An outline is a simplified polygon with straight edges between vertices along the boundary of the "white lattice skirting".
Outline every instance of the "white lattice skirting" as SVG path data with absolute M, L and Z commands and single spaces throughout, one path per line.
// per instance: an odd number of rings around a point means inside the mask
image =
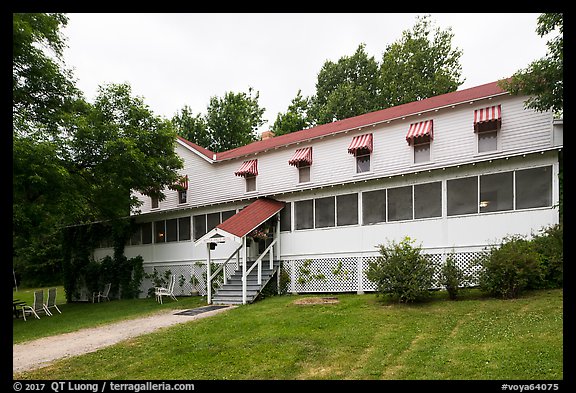
M 290 279 L 287 292 L 296 293 L 323 293 L 354 292 L 361 293 L 375 291 L 375 284 L 367 279 L 366 272 L 369 262 L 376 260 L 378 255 L 370 256 L 356 256 L 286 259 L 282 259 L 282 268 Z M 202 261 L 181 261 L 172 263 L 152 264 L 145 266 L 146 273 L 152 273 L 155 269 L 161 278 L 166 274 L 175 274 L 177 278 L 174 292 L 178 296 L 188 296 L 195 289 L 201 297 L 206 295 L 206 264 Z M 479 268 L 476 263 L 477 259 L 487 252 L 483 250 L 467 251 L 423 252 L 435 267 L 434 280 L 437 283 L 441 268 L 445 262 L 448 255 L 453 255 L 457 265 L 466 276 L 465 286 L 476 286 L 478 282 L 478 274 Z M 149 288 L 154 286 L 152 280 L 144 279 L 142 286 L 142 296 L 146 296 Z M 227 279 L 232 275 L 236 267 L 235 263 L 230 263 L 225 267 Z M 435 283 L 434 289 L 442 288 Z

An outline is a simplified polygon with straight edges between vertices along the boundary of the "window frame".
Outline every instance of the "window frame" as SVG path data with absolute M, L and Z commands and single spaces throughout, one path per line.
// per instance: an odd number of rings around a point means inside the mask
M 355 159 L 355 173 L 358 174 L 370 173 L 372 171 L 372 167 L 371 158 L 372 152 L 368 149 L 359 149 L 354 153 Z M 360 170 L 361 165 L 360 162 L 361 159 L 366 159 L 367 157 L 367 161 L 368 169 L 361 171 Z
M 245 178 L 245 193 L 257 192 L 257 182 L 256 177 L 258 176 L 252 175 L 246 175 Z M 252 185 L 253 185 L 253 189 L 250 189 Z
M 423 164 L 428 163 L 432 161 L 432 140 L 429 135 L 425 135 L 418 137 L 414 138 L 412 149 L 412 160 L 413 164 Z M 428 160 L 418 161 L 416 159 L 417 148 L 419 149 L 426 146 L 428 147 Z

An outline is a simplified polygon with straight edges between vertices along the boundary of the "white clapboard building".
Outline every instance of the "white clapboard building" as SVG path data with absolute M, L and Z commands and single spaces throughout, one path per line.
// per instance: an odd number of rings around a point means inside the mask
M 366 279 L 367 264 L 379 255 L 377 245 L 410 237 L 438 267 L 452 253 L 463 270 L 474 273 L 473 261 L 491 245 L 497 245 L 507 235 L 530 235 L 559 222 L 559 157 L 563 144 L 563 121 L 554 119 L 552 113 L 526 109 L 524 103 L 527 97 L 510 95 L 495 82 L 385 109 L 276 137 L 271 137 L 228 151 L 214 153 L 182 138 L 176 139 L 175 148 L 184 161 L 181 188 L 165 190 L 166 199 L 160 202 L 138 194 L 143 203 L 140 213 L 134 217 L 140 226 L 125 249 L 126 257 L 143 256 L 145 272 L 177 274 L 176 295 L 189 295 L 194 289 L 214 303 L 250 303 L 271 277 L 289 277 L 282 281 L 292 293 L 320 292 L 325 293 L 374 291 L 375 285 Z M 95 250 L 95 259 L 110 255 L 112 249 L 103 247 Z M 220 277 L 219 288 L 214 290 L 206 283 Z M 141 293 L 145 296 L 152 281 L 144 280 Z

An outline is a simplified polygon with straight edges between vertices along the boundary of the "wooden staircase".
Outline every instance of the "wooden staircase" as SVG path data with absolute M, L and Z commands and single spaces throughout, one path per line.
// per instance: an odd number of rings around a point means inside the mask
M 227 283 L 218 288 L 212 298 L 212 304 L 237 304 L 242 304 L 242 268 L 236 270 L 227 281 Z M 254 302 L 258 295 L 274 275 L 280 265 L 280 261 L 276 260 L 273 263 L 273 268 L 271 269 L 268 261 L 262 261 L 262 275 L 261 284 L 258 284 L 258 269 L 253 269 L 247 276 L 246 304 Z

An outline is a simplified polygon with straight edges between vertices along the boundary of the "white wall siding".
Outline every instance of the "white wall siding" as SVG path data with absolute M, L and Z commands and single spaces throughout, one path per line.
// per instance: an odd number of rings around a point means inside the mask
M 470 104 L 463 104 L 416 116 L 412 116 L 387 123 L 278 148 L 252 155 L 222 162 L 211 163 L 178 144 L 177 151 L 186 161 L 181 173 L 189 176 L 188 203 L 179 206 L 176 191 L 166 190 L 166 200 L 160 202 L 159 210 L 199 206 L 253 198 L 263 195 L 274 195 L 313 187 L 330 186 L 336 184 L 381 176 L 390 176 L 425 169 L 432 169 L 492 157 L 498 158 L 510 153 L 552 148 L 552 114 L 523 109 L 523 97 L 502 96 L 492 100 L 480 100 Z M 477 154 L 477 136 L 473 129 L 473 110 L 499 104 L 502 106 L 502 126 L 499 132 L 499 151 L 492 153 Z M 434 137 L 431 147 L 431 162 L 413 165 L 413 147 L 407 144 L 405 137 L 411 123 L 430 119 L 434 120 Z M 346 151 L 353 137 L 372 132 L 374 149 L 371 159 L 371 169 L 370 173 L 356 174 L 355 157 Z M 311 169 L 311 182 L 298 185 L 298 170 L 287 163 L 297 148 L 313 146 L 313 163 Z M 245 193 L 245 179 L 234 174 L 243 162 L 249 159 L 258 159 L 257 191 Z M 144 197 L 141 212 L 150 212 L 150 198 Z

